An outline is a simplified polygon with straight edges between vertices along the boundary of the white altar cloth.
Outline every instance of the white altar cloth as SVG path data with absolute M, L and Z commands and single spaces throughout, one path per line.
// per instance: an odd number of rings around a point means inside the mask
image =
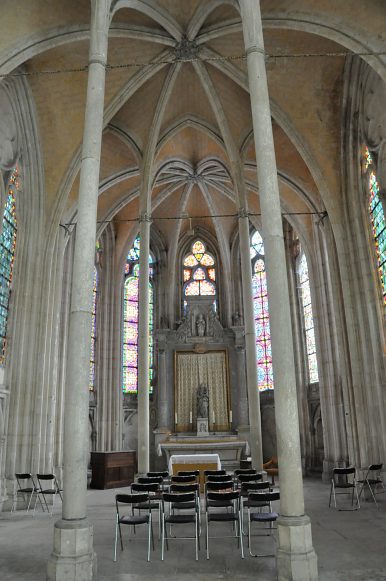
M 217 464 L 217 469 L 221 469 L 221 465 L 220 458 L 218 454 L 192 454 L 190 455 L 182 454 L 180 455 L 171 455 L 169 461 L 168 467 L 169 473 L 173 473 L 173 464 Z

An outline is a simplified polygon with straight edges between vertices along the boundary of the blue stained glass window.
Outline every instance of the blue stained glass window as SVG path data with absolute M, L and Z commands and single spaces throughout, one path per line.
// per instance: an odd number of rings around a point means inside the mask
M 252 236 L 250 250 L 252 262 L 252 285 L 256 340 L 256 357 L 258 381 L 258 387 L 260 391 L 270 390 L 274 388 L 273 380 L 272 357 L 269 315 L 267 285 L 264 257 L 264 248 L 263 241 L 258 231 Z
M 16 194 L 21 188 L 18 166 L 12 170 L 7 186 L 7 197 L 5 205 L 2 223 L 2 232 L 0 238 L 0 365 L 4 365 L 6 357 L 7 337 L 7 327 L 12 278 L 16 243 L 17 226 L 16 215 Z
M 93 292 L 92 318 L 91 341 L 90 369 L 89 382 L 89 390 L 92 391 L 95 389 L 95 371 L 96 351 L 97 329 L 97 306 L 98 284 L 98 272 L 96 267 L 94 267 Z M 98 243 L 97 245 L 97 251 L 99 248 Z
M 135 240 L 128 254 L 124 270 L 125 277 L 124 281 L 123 330 L 122 376 L 122 388 L 124 393 L 137 393 L 138 389 L 138 318 L 139 284 L 139 269 L 140 241 L 138 236 Z M 153 258 L 149 253 L 149 370 L 149 391 L 152 392 L 152 388 L 154 347 L 153 331 L 154 317 L 154 294 L 152 280 L 154 269 Z
M 316 353 L 316 347 L 314 325 L 311 298 L 310 283 L 309 279 L 307 259 L 304 253 L 302 253 L 299 260 L 298 271 L 299 285 L 304 321 L 304 326 L 306 338 L 306 348 L 308 365 L 309 379 L 310 383 L 315 383 L 319 381 Z
M 365 146 L 363 155 L 364 161 L 364 171 L 367 177 L 368 197 L 368 211 L 371 223 L 375 252 L 377 260 L 378 273 L 382 289 L 383 301 L 384 306 L 386 306 L 386 224 L 384 211 L 380 194 L 379 185 L 375 169 L 375 165 L 373 157 L 368 148 Z

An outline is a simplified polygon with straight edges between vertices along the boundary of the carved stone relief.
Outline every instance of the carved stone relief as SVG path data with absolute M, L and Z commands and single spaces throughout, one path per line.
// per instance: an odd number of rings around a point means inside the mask
M 0 169 L 5 170 L 9 170 L 13 168 L 18 158 L 18 147 L 17 128 L 13 108 L 9 97 L 7 91 L 5 82 L 4 84 L 0 84 Z

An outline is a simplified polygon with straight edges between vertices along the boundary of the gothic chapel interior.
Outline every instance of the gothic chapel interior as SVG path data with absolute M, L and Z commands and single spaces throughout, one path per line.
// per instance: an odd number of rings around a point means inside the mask
M 63 487 L 63 515 L 55 526 L 54 555 L 48 565 L 48 579 L 92 579 L 95 572 L 91 528 L 86 517 L 85 500 L 91 452 L 136 450 L 139 473 L 166 468 L 169 454 L 197 439 L 196 391 L 202 383 L 209 389 L 208 437 L 230 462 L 250 456 L 257 467 L 278 456 L 282 515 L 278 555 L 279 580 L 317 580 L 310 525 L 302 499 L 302 476 L 312 475 L 328 483 L 333 467 L 386 462 L 385 319 L 386 289 L 386 12 L 383 0 L 17 0 L 2 0 L 0 14 L 0 511 L 11 511 L 16 472 L 54 472 Z M 77 531 L 71 573 L 63 573 L 65 545 Z M 293 571 L 303 566 L 301 577 Z

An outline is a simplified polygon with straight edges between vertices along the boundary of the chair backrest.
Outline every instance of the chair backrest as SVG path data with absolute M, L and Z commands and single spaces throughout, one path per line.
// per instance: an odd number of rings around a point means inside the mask
M 169 477 L 169 475 L 168 471 L 156 471 L 154 472 L 147 472 L 146 475 L 148 477 L 161 477 L 164 479 Z
M 251 460 L 247 460 L 243 459 L 245 460 L 240 460 L 240 469 L 248 469 L 252 468 L 252 462 Z
M 332 477 L 334 481 L 336 486 L 348 483 L 352 484 L 355 480 L 355 473 L 356 469 L 352 466 L 348 467 L 337 467 L 333 469 L 333 473 Z
M 258 474 L 256 473 L 254 474 L 239 474 L 237 478 L 240 483 L 247 482 L 259 481 L 262 480 L 262 474 Z
M 158 492 L 160 488 L 158 483 L 132 483 L 131 486 L 131 490 L 137 492 Z
M 245 474 L 255 474 L 257 473 L 256 469 L 250 468 L 242 468 L 234 470 L 234 474 L 237 478 L 238 475 Z
M 228 481 L 232 478 L 228 475 L 224 474 L 225 475 L 207 475 L 206 477 L 206 481 L 209 482 L 223 482 Z
M 205 485 L 205 489 L 208 494 L 208 491 L 223 491 L 232 489 L 233 491 L 233 481 L 231 480 L 226 480 L 228 481 L 221 482 L 217 482 L 207 481 Z
M 141 504 L 147 502 L 150 496 L 146 493 L 139 493 L 137 494 L 116 494 L 115 498 L 116 502 L 117 509 L 118 511 L 118 505 L 119 503 L 130 504 Z
M 249 492 L 248 496 L 249 500 L 256 501 L 268 502 L 272 502 L 280 499 L 280 493 L 275 491 L 276 492 Z
M 138 477 L 137 482 L 143 484 L 153 484 L 155 483 L 161 485 L 163 481 L 163 476 L 149 477 L 145 476 L 147 477 Z
M 198 493 L 199 489 L 199 484 L 197 483 L 193 483 L 191 484 L 171 484 L 170 488 L 170 492 L 173 493 L 185 493 L 194 492 Z
M 163 493 L 163 499 L 165 502 L 169 502 L 174 504 L 191 502 L 196 500 L 196 494 L 195 492 L 183 493 L 165 493 L 167 492 Z
M 196 478 L 195 476 L 191 476 L 185 475 L 187 476 L 173 475 L 175 476 L 171 476 L 171 482 L 174 483 L 186 483 L 186 484 L 190 483 L 194 483 L 196 482 Z
M 346 475 L 355 474 L 355 467 L 346 467 L 342 468 L 334 468 L 333 470 L 333 474 L 340 475 Z
M 248 482 L 242 482 L 241 484 L 241 488 L 242 492 L 265 490 L 269 490 L 271 485 L 268 481 L 256 482 L 246 481 Z
M 373 464 L 369 466 L 368 470 L 371 471 L 380 471 L 382 469 L 383 465 L 382 463 L 380 464 Z
M 200 471 L 198 470 L 195 470 L 191 471 L 178 471 L 178 476 L 193 476 L 197 477 L 200 475 Z
M 204 475 L 205 477 L 211 475 L 225 475 L 226 473 L 226 471 L 221 469 L 222 470 L 218 469 L 220 470 L 204 470 Z
M 47 481 L 52 480 L 50 481 L 55 480 L 55 475 L 51 473 L 52 474 L 36 474 L 38 480 Z
M 240 495 L 238 491 L 225 491 L 221 492 L 207 492 L 207 499 L 209 500 L 222 501 L 220 502 L 239 499 Z

